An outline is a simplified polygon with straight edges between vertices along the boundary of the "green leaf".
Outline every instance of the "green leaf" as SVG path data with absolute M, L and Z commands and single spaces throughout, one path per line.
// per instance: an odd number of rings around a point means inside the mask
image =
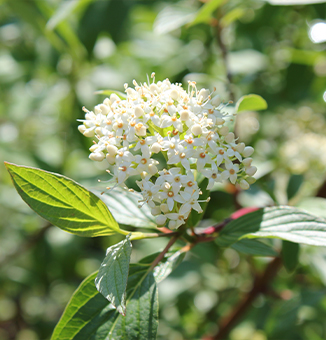
M 321 246 L 326 246 L 326 220 L 312 215 L 302 210 L 287 206 L 279 206 L 277 207 L 268 207 L 245 215 L 227 224 L 221 231 L 216 241 L 218 245 L 226 247 L 231 245 L 242 238 L 278 238 L 296 243 L 300 243 Z
M 95 280 L 95 284 L 98 291 L 118 309 L 116 310 L 124 316 L 126 313 L 126 290 L 131 250 L 132 246 L 128 234 L 125 240 L 108 248 L 106 254 L 106 256 L 100 267 L 98 274 Z
M 237 251 L 242 253 L 249 254 L 255 256 L 271 256 L 273 257 L 278 256 L 278 253 L 270 246 L 264 243 L 254 239 L 242 239 L 232 245 L 231 247 Z
M 68 232 L 81 236 L 93 236 L 111 235 L 117 233 L 126 234 L 119 227 L 119 226 L 104 203 L 95 195 L 74 181 L 61 175 L 30 167 L 20 166 L 6 162 L 5 164 L 9 172 L 16 189 L 24 201 L 37 213 L 51 223 Z
M 297 175 L 293 174 L 290 178 L 288 183 L 287 190 L 287 194 L 288 200 L 292 199 L 297 193 L 302 185 L 304 180 L 304 176 L 302 175 Z
M 221 26 L 226 27 L 228 26 L 235 21 L 239 19 L 245 14 L 245 10 L 241 8 L 237 7 L 225 14 L 221 20 Z
M 139 200 L 143 199 L 141 194 L 137 192 L 131 192 L 119 188 L 115 188 L 106 193 L 101 195 L 99 191 L 93 191 L 106 205 L 118 223 L 135 227 L 154 229 L 158 228 L 149 208 L 146 204 L 139 208 Z
M 288 272 L 290 272 L 294 271 L 297 266 L 299 258 L 299 248 L 300 250 L 299 244 L 287 241 L 283 241 L 282 246 L 282 252 L 281 252 L 283 263 Z
M 127 98 L 126 94 L 123 93 L 119 91 L 113 90 L 109 90 L 110 89 L 106 90 L 100 90 L 95 92 L 95 94 L 97 94 L 109 96 L 112 94 L 116 94 L 119 98 L 123 100 Z
M 185 256 L 185 253 L 180 251 L 175 251 L 177 252 L 167 254 L 167 255 L 163 260 L 162 262 L 157 265 L 154 269 L 154 277 L 156 281 L 156 283 L 158 283 L 162 281 L 181 263 Z
M 67 306 L 53 333 L 51 340 L 152 340 L 156 339 L 158 320 L 158 294 L 154 278 L 152 272 L 148 272 L 148 267 L 130 264 L 129 275 L 127 287 L 127 312 L 125 317 L 118 313 L 110 303 L 96 289 L 94 282 L 97 272 L 86 278 L 75 292 Z
M 241 97 L 236 104 L 236 109 L 234 110 L 238 113 L 242 111 L 256 111 L 263 110 L 267 109 L 268 106 L 266 101 L 260 96 L 255 94 L 250 94 Z
M 224 4 L 225 0 L 211 0 L 204 4 L 198 11 L 194 19 L 188 26 L 192 26 L 201 23 L 209 23 L 212 17 L 214 11 L 219 7 Z

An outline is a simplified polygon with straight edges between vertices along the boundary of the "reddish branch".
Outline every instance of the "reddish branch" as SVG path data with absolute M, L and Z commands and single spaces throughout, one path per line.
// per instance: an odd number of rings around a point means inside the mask
M 281 258 L 278 257 L 268 264 L 263 273 L 255 278 L 253 286 L 250 292 L 246 294 L 236 307 L 231 313 L 222 319 L 219 325 L 219 330 L 217 334 L 213 336 L 207 336 L 202 339 L 204 340 L 225 340 L 228 334 L 232 329 L 244 315 L 251 306 L 252 302 L 256 299 L 259 294 L 266 294 L 268 291 L 270 282 L 272 281 L 281 267 L 282 263 Z

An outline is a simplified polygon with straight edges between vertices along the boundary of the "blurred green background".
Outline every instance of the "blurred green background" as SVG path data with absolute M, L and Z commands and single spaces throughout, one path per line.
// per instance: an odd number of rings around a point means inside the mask
M 257 183 L 247 192 L 235 194 L 231 186 L 218 187 L 213 193 L 203 226 L 221 221 L 241 206 L 284 204 L 303 206 L 325 218 L 326 127 L 326 5 L 320 1 L 296 1 L 302 5 L 280 6 L 291 1 L 231 0 L 213 1 L 214 11 L 202 12 L 197 24 L 194 19 L 203 3 L 196 0 L 173 1 L 99 0 L 0 0 L 0 160 L 33 166 L 63 174 L 89 187 L 95 187 L 98 178 L 104 178 L 105 165 L 88 160 L 89 141 L 77 131 L 78 120 L 83 118 L 82 105 L 90 109 L 106 97 L 93 92 L 104 89 L 124 90 L 123 84 L 135 80 L 142 82 L 154 71 L 158 81 L 167 78 L 174 82 L 197 81 L 198 87 L 215 88 L 225 102 L 253 92 L 262 96 L 268 101 L 268 110 L 263 112 L 245 112 L 238 116 L 236 131 L 241 141 L 255 147 L 254 163 L 259 169 Z M 15 191 L 5 167 L 0 166 L 0 340 L 45 340 L 50 338 L 52 331 L 72 293 L 85 276 L 98 269 L 107 247 L 117 241 L 115 237 L 87 239 L 71 235 L 51 226 L 31 211 Z M 199 339 L 217 331 L 217 321 L 228 313 L 239 299 L 251 286 L 253 274 L 264 267 L 268 259 L 239 253 L 233 249 L 220 249 L 213 243 L 197 246 L 173 274 L 160 284 L 160 315 L 159 340 Z M 321 340 L 326 338 L 326 248 L 301 247 L 299 264 L 293 273 L 282 270 L 272 284 L 272 294 L 258 297 L 248 313 L 230 334 L 230 340 L 302 340 Z M 133 257 L 134 261 L 156 250 L 167 241 L 135 241 Z M 281 244 L 275 241 L 274 245 L 278 250 Z

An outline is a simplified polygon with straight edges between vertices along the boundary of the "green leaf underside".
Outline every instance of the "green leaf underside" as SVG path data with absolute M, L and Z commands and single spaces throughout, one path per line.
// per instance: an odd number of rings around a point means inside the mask
M 131 192 L 119 188 L 115 188 L 106 193 L 101 195 L 99 191 L 93 191 L 105 204 L 109 209 L 113 216 L 119 224 L 122 224 L 135 227 L 152 229 L 157 227 L 152 215 L 150 209 L 147 204 L 146 204 L 139 208 L 139 200 L 143 199 L 141 194 L 137 192 Z
M 121 232 L 119 226 L 104 203 L 95 195 L 74 181 L 64 176 L 31 167 L 19 166 L 9 163 L 5 163 L 16 189 L 24 201 L 38 214 L 53 224 L 66 231 L 81 236 L 95 236 L 110 235 Z
M 163 261 L 157 265 L 154 269 L 154 273 L 153 274 L 156 281 L 156 283 L 158 283 L 162 281 L 181 263 L 185 256 L 185 252 L 177 251 L 171 255 L 169 254 L 165 261 Z
M 278 256 L 278 253 L 270 246 L 255 239 L 242 239 L 232 245 L 231 247 L 239 252 L 252 255 L 255 256 L 271 256 L 273 257 Z
M 117 312 L 109 301 L 104 298 L 96 289 L 94 282 L 97 272 L 86 278 L 74 293 L 52 335 L 51 340 L 152 340 L 156 339 L 158 320 L 158 294 L 154 278 L 152 272 L 148 272 L 148 267 L 140 266 L 131 263 L 130 267 L 127 288 L 127 311 L 125 317 Z
M 312 215 L 302 210 L 287 206 L 280 206 L 276 207 L 268 207 L 245 215 L 227 224 L 221 231 L 215 242 L 222 247 L 228 247 L 242 238 L 278 238 L 296 243 L 300 243 L 318 246 L 326 246 L 326 220 Z
M 242 111 L 256 111 L 263 110 L 267 109 L 267 102 L 261 96 L 254 94 L 251 94 L 243 96 L 237 102 L 235 111 L 238 113 Z
M 106 254 L 106 256 L 100 267 L 98 274 L 95 280 L 95 284 L 98 291 L 118 309 L 116 310 L 124 316 L 126 312 L 126 294 L 125 294 L 129 269 L 129 265 L 132 246 L 128 235 L 125 240 L 108 248 Z

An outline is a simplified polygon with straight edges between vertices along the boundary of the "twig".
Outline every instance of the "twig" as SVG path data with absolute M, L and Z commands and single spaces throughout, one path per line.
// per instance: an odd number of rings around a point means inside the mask
M 221 320 L 219 330 L 217 334 L 213 336 L 207 336 L 202 339 L 205 340 L 225 340 L 228 334 L 250 307 L 252 303 L 256 298 L 260 294 L 266 294 L 268 291 L 268 285 L 276 275 L 282 264 L 281 258 L 277 257 L 267 265 L 264 271 L 261 275 L 256 277 L 253 286 L 251 290 L 239 303 L 231 312 L 231 313 Z
M 177 241 L 180 235 L 176 235 L 170 239 L 168 243 L 164 249 L 156 258 L 152 263 L 149 270 L 155 269 L 153 268 L 163 259 L 165 255 L 173 244 Z

